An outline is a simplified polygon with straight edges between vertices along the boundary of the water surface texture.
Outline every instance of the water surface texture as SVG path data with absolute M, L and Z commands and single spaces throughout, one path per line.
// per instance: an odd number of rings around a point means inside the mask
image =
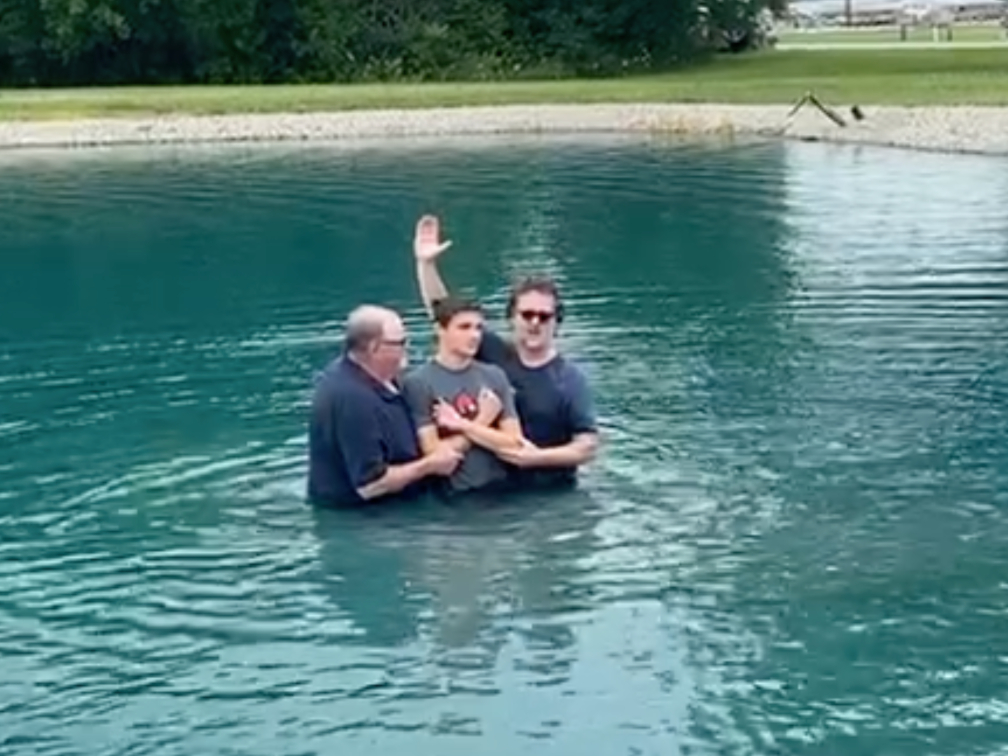
M 810 144 L 701 145 L 503 140 L 372 147 L 241 147 L 7 157 L 0 172 L 0 752 L 6 755 L 415 754 L 511 756 L 518 753 L 609 754 L 996 754 L 1008 746 L 1008 161 Z M 569 293 L 564 347 L 583 364 L 594 386 L 606 436 L 605 450 L 576 493 L 476 505 L 323 513 L 304 506 L 305 414 L 313 375 L 336 350 L 341 319 L 360 300 L 389 302 L 406 312 L 418 361 L 429 344 L 415 293 L 409 244 L 414 220 L 425 210 L 441 213 L 454 244 L 443 267 L 452 285 L 485 297 L 498 323 L 507 275 L 529 267 L 552 271 Z

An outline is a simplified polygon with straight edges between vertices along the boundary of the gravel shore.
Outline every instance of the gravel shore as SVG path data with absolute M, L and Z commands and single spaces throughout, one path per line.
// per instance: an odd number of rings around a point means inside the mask
M 791 105 L 767 106 L 687 104 L 595 105 L 549 105 L 400 110 L 349 111 L 303 114 L 255 114 L 216 116 L 184 116 L 0 123 L 0 149 L 181 143 L 298 140 L 322 140 L 406 136 L 529 134 L 626 133 L 771 137 L 880 145 L 916 149 L 1008 155 L 1008 107 L 863 107 L 864 119 L 855 121 L 848 109 L 837 109 L 847 125 L 840 127 L 808 103 L 790 118 Z

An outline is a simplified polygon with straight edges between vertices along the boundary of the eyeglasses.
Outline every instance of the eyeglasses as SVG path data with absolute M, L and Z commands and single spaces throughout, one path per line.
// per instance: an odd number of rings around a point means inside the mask
M 392 339 L 382 339 L 381 344 L 389 346 L 398 347 L 403 347 L 407 346 L 408 342 L 408 337 L 402 337 L 404 338 L 394 340 Z
M 555 313 L 551 311 L 523 310 L 518 313 L 520 317 L 527 322 L 531 322 L 537 320 L 542 323 L 549 323 L 554 319 Z

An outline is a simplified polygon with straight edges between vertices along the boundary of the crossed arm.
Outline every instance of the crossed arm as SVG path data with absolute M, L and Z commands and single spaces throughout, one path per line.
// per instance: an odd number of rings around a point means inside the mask
M 501 420 L 498 428 L 492 427 L 499 414 L 499 410 L 481 408 L 479 415 L 474 420 L 466 420 L 460 417 L 446 404 L 443 416 L 451 417 L 440 425 L 457 432 L 445 439 L 439 437 L 438 417 L 432 418 L 430 422 L 418 427 L 418 437 L 420 445 L 426 455 L 442 444 L 448 444 L 463 453 L 475 445 L 485 448 L 494 453 L 519 447 L 523 440 L 520 426 L 516 418 L 506 418 Z
M 520 425 L 510 404 L 503 406 L 499 396 L 484 390 L 479 399 L 480 409 L 476 418 L 472 420 L 463 419 L 448 403 L 439 402 L 429 423 L 422 424 L 418 430 L 420 445 L 425 450 L 436 448 L 440 444 L 449 443 L 464 452 L 475 444 L 495 454 L 503 454 L 519 448 L 525 443 Z M 445 440 L 439 438 L 438 426 L 455 431 L 454 435 Z
M 593 431 L 576 434 L 571 441 L 563 445 L 555 447 L 522 449 L 515 452 L 505 452 L 501 455 L 503 459 L 520 467 L 548 468 L 553 467 L 576 467 L 592 461 L 597 454 L 599 443 L 598 433 Z

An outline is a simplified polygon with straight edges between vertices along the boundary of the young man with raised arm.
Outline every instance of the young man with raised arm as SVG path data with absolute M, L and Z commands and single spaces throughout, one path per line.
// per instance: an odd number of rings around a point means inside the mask
M 517 281 L 510 291 L 506 311 L 512 330 L 511 339 L 505 339 L 488 328 L 484 331 L 475 359 L 501 367 L 515 392 L 514 403 L 527 444 L 500 449 L 497 455 L 509 464 L 512 482 L 522 486 L 574 485 L 578 467 L 594 459 L 599 445 L 599 434 L 592 394 L 583 372 L 575 363 L 560 352 L 556 343 L 557 328 L 565 314 L 556 282 L 546 277 L 530 277 Z M 425 215 L 417 223 L 414 242 L 417 278 L 421 295 L 428 312 L 433 312 L 437 303 L 449 295 L 437 267 L 437 259 L 451 244 L 441 240 L 439 222 L 435 216 Z

